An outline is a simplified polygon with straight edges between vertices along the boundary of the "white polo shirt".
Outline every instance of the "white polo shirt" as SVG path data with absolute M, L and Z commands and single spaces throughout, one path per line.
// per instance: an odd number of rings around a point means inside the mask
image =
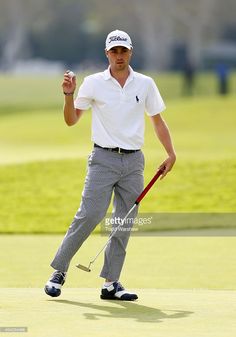
M 130 66 L 130 73 L 123 89 L 116 79 L 112 77 L 109 68 L 103 72 L 97 73 L 86 77 L 79 89 L 77 97 L 74 102 L 75 108 L 83 110 L 92 109 L 92 141 L 97 144 L 103 147 L 118 147 L 126 149 L 140 149 L 144 143 L 145 112 L 150 116 L 156 115 L 165 109 L 165 105 L 157 87 L 152 78 L 133 71 Z

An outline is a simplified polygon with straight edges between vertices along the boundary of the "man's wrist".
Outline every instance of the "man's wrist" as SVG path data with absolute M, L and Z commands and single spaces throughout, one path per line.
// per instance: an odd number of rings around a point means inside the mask
M 176 153 L 175 152 L 171 152 L 167 154 L 169 155 L 169 157 L 177 159 L 176 158 Z
M 74 94 L 74 92 L 63 92 L 65 96 L 73 96 Z

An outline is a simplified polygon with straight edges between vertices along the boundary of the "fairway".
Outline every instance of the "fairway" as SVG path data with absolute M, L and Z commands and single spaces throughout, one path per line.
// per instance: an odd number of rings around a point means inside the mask
M 1 304 L 1 325 L 8 327 L 24 327 L 28 328 L 28 333 L 11 333 L 10 336 L 50 337 L 74 337 L 78 336 L 95 337 L 116 337 L 125 336 L 129 337 L 144 336 L 154 337 L 158 336 L 173 337 L 232 337 L 236 335 L 236 293 L 232 291 L 194 290 L 175 290 L 137 289 L 140 298 L 137 302 L 104 301 L 100 300 L 96 289 L 90 288 L 75 288 L 65 289 L 62 296 L 56 299 L 45 298 L 42 289 L 34 288 L 30 289 L 24 288 L 4 288 L 0 290 Z

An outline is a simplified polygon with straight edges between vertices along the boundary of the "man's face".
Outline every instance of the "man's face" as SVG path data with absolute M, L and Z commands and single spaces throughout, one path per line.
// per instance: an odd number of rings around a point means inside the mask
M 128 48 L 120 46 L 118 46 L 110 49 L 109 51 L 105 51 L 106 54 L 108 58 L 110 66 L 113 71 L 120 71 L 124 70 L 128 68 L 129 64 L 132 54 L 132 50 L 129 50 Z

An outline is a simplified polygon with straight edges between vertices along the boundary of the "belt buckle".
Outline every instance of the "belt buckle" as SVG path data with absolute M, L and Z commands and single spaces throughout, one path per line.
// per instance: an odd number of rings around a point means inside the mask
M 118 149 L 118 153 L 121 154 L 122 154 L 121 150 L 123 149 L 119 148 Z

